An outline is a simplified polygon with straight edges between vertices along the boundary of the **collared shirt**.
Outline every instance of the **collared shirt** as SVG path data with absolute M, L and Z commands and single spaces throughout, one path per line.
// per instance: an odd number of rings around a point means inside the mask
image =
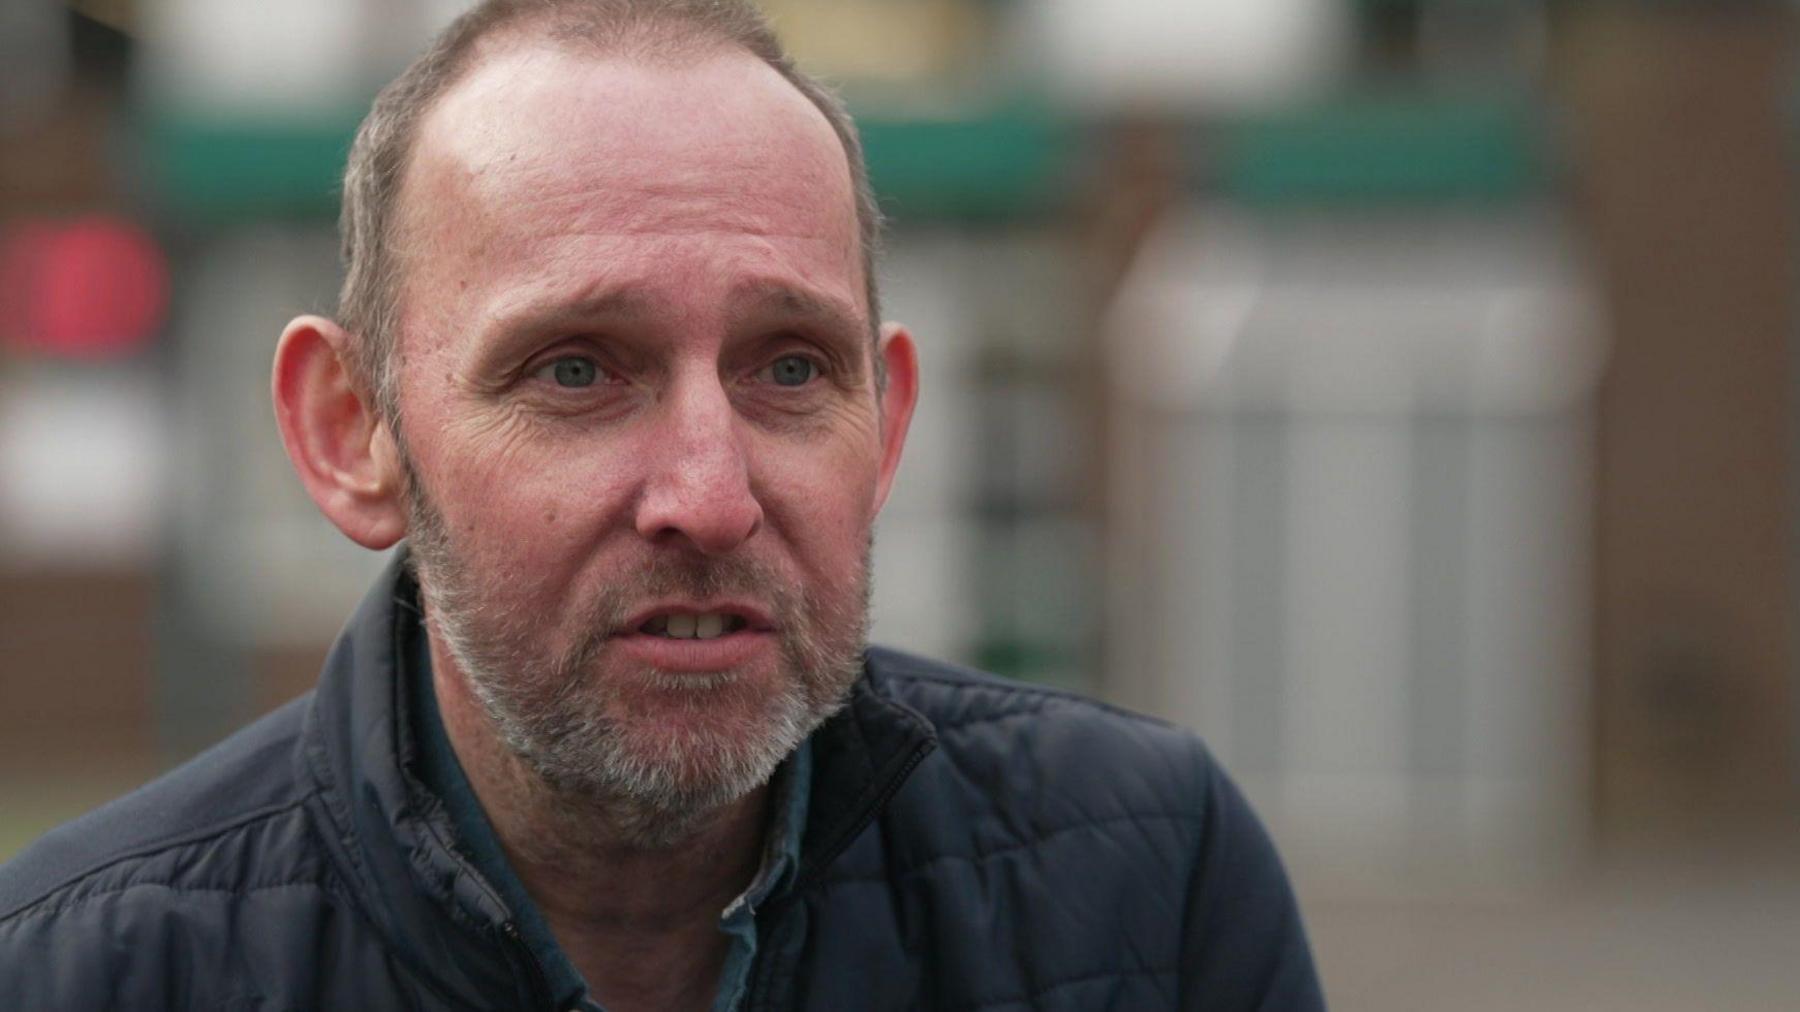
M 418 772 L 427 787 L 440 797 L 455 827 L 460 848 L 511 908 L 521 938 L 541 968 L 556 1008 L 603 1012 L 592 996 L 591 988 L 558 943 L 539 909 L 510 867 L 492 827 L 453 750 L 436 704 L 427 639 L 421 630 L 409 655 L 402 653 L 411 689 L 409 715 L 419 749 Z M 730 940 L 713 1007 L 714 1012 L 732 1012 L 739 1007 L 746 992 L 758 942 L 755 912 L 765 901 L 789 884 L 796 874 L 811 785 L 811 742 L 804 742 L 775 772 L 770 786 L 774 813 L 764 844 L 762 863 L 750 886 L 721 912 L 719 928 Z

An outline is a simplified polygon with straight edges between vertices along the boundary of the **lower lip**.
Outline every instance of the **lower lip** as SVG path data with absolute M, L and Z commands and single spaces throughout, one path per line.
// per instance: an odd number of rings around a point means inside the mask
M 773 633 L 764 631 L 739 631 L 708 639 L 680 639 L 634 632 L 614 637 L 613 641 L 623 653 L 639 662 L 666 672 L 712 673 L 742 666 L 765 656 L 774 650 L 776 638 Z

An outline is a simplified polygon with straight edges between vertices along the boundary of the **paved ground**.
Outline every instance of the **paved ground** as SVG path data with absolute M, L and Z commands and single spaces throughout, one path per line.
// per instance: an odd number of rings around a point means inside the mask
M 1800 1009 L 1800 863 L 1775 861 L 1731 862 L 1721 858 L 1698 861 L 1641 860 L 1595 873 L 1558 895 L 1513 903 L 1454 904 L 1306 901 L 1307 919 L 1334 1012 L 1410 1012 L 1416 1010 L 1571 1012 L 1713 1012 L 1793 1012 Z

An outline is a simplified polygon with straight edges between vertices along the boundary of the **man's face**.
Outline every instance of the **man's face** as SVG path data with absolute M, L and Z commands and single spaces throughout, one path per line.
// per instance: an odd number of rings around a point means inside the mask
M 492 56 L 447 94 L 426 118 L 406 181 L 399 407 L 412 488 L 411 525 L 433 632 L 516 752 L 553 784 L 675 813 L 712 807 L 747 793 L 839 702 L 859 664 L 866 619 L 870 528 L 896 464 L 912 387 L 884 415 L 878 394 L 851 188 L 843 150 L 820 112 L 753 56 L 729 51 L 676 65 L 607 60 L 524 46 Z

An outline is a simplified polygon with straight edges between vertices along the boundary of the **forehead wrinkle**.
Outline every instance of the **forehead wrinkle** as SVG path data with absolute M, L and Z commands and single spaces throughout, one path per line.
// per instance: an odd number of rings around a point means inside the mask
M 628 146 L 589 153 L 586 173 L 569 173 L 571 151 L 539 152 L 535 159 L 489 157 L 483 164 L 452 168 L 484 223 L 503 231 L 509 224 L 536 219 L 515 212 L 530 204 L 546 208 L 550 220 L 562 222 L 561 234 L 592 232 L 680 235 L 720 231 L 845 242 L 847 256 L 856 253 L 854 201 L 845 187 L 842 200 L 821 202 L 816 198 L 839 182 L 830 167 L 815 155 L 797 172 L 790 165 L 780 177 L 770 177 L 765 150 L 753 144 L 720 142 L 688 159 L 670 159 L 668 150 L 635 150 Z
M 524 216 L 484 213 L 483 218 L 498 240 L 536 244 L 562 238 L 580 239 L 618 236 L 679 238 L 715 234 L 723 237 L 796 239 L 830 243 L 840 242 L 845 224 L 830 217 L 787 212 L 806 210 L 798 201 L 748 203 L 737 200 L 733 190 L 686 188 L 677 183 L 631 188 L 571 189 L 565 193 L 538 192 L 528 202 L 545 206 L 548 217 L 563 223 L 552 231 L 509 229 L 515 221 L 523 223 Z M 510 206 L 514 211 L 523 205 L 515 201 Z
M 664 237 L 674 241 L 715 234 L 734 239 L 794 239 L 842 246 L 840 259 L 860 279 L 861 270 L 852 207 L 833 202 L 825 209 L 809 198 L 806 177 L 785 188 L 754 187 L 759 199 L 747 202 L 703 167 L 650 183 L 619 184 L 608 176 L 572 178 L 558 164 L 502 163 L 485 171 L 434 159 L 438 164 L 420 166 L 417 206 L 437 209 L 407 229 L 410 261 L 429 256 L 445 266 L 472 266 L 501 259 L 529 273 L 560 260 L 559 240 L 603 239 L 607 236 Z M 532 224 L 546 221 L 561 223 L 550 232 Z M 568 255 L 588 259 L 591 250 Z M 534 208 L 547 213 L 523 213 Z

